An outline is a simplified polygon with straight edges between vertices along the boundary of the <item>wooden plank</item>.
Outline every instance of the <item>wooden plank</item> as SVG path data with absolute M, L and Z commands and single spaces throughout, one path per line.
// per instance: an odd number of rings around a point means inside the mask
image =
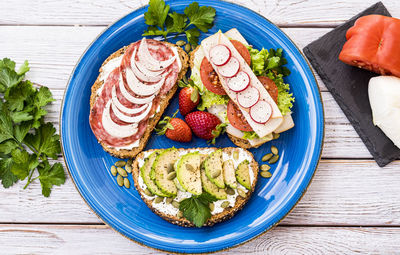
M 283 220 L 282 224 L 291 225 L 351 225 L 368 226 L 387 225 L 396 226 L 400 225 L 400 172 L 400 161 L 396 161 L 381 169 L 373 161 L 353 160 L 322 160 L 316 173 L 313 181 L 304 197 L 290 214 Z M 40 184 L 34 183 L 26 190 L 21 190 L 24 183 L 20 183 L 9 189 L 2 189 L 0 193 L 0 223 L 97 223 L 101 222 L 91 211 L 81 198 L 68 176 L 66 184 L 60 187 L 55 187 L 50 197 L 46 198 L 41 196 Z
M 138 0 L 134 1 L 126 0 L 107 0 L 94 2 L 90 0 L 70 1 L 66 0 L 60 1 L 36 0 L 34 5 L 28 0 L 17 0 L 10 4 L 6 1 L 0 2 L 0 24 L 19 24 L 52 25 L 56 24 L 67 25 L 108 25 L 116 21 L 121 17 L 146 4 L 148 0 Z M 263 0 L 229 0 L 249 8 L 262 15 L 281 26 L 291 25 L 316 26 L 334 26 L 339 24 L 350 18 L 376 2 L 376 0 L 345 0 L 335 1 L 334 5 L 331 0 L 322 0 L 318 1 L 310 0 L 297 1 Z M 400 2 L 396 0 L 382 0 L 394 17 L 400 17 Z
M 245 244 L 226 251 L 219 252 L 215 254 L 250 254 L 254 255 L 269 254 L 396 254 L 400 248 L 400 228 L 384 228 L 380 227 L 368 228 L 356 228 L 342 227 L 338 228 L 316 227 L 311 228 L 303 227 L 278 227 Z M 0 244 L 2 248 L 3 254 L 69 254 L 78 252 L 80 254 L 146 254 L 168 254 L 163 252 L 144 247 L 134 242 L 129 241 L 106 226 L 95 226 L 25 225 L 0 225 Z
M 26 59 L 29 60 L 31 67 L 28 78 L 40 84 L 56 89 L 64 89 L 68 81 L 70 75 L 75 65 L 87 47 L 106 27 L 56 27 L 24 26 L 19 27 L 9 26 L 0 26 L 0 32 L 5 40 L 0 41 L 0 58 L 7 57 L 11 58 L 20 64 Z M 290 36 L 300 49 L 329 31 L 329 29 L 287 28 L 283 30 Z M 317 75 L 318 83 L 320 84 L 321 90 L 326 91 L 326 89 L 319 77 Z

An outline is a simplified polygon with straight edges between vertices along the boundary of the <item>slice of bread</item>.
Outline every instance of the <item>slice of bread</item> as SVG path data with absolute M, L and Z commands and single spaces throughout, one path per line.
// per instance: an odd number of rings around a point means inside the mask
M 125 149 L 120 150 L 110 147 L 103 142 L 99 141 L 105 151 L 116 157 L 121 158 L 131 158 L 135 156 L 144 149 L 146 145 L 151 133 L 162 116 L 166 108 L 168 107 L 170 99 L 173 97 L 178 88 L 177 83 L 183 78 L 187 71 L 189 58 L 186 52 L 181 48 L 173 44 L 166 42 L 162 42 L 172 47 L 176 47 L 182 64 L 182 67 L 178 76 L 176 84 L 173 87 L 160 101 L 160 109 L 154 116 L 149 119 L 148 126 L 145 132 L 141 138 L 139 144 L 139 146 L 129 150 Z M 125 46 L 112 54 L 105 60 L 101 67 L 99 71 L 99 75 L 97 79 L 91 88 L 90 107 L 91 110 L 93 106 L 98 96 L 97 91 L 101 88 L 104 82 L 101 78 L 103 71 L 103 66 L 107 64 L 111 60 L 120 56 L 124 54 L 126 50 L 129 46 Z
M 246 139 L 240 138 L 228 133 L 227 131 L 227 134 L 231 141 L 236 145 L 242 148 L 246 149 L 253 148 L 257 148 L 263 144 L 269 141 L 271 140 L 269 140 L 261 141 L 253 145 Z M 194 67 L 194 60 L 196 51 L 200 49 L 200 46 L 197 46 L 190 54 L 190 61 L 189 59 L 190 68 L 193 69 Z
M 242 209 L 251 196 L 251 195 L 255 188 L 257 182 L 258 172 L 258 163 L 254 159 L 252 154 L 248 151 L 243 149 L 231 147 L 221 148 L 224 153 L 232 154 L 236 150 L 240 150 L 247 154 L 249 159 L 250 164 L 249 165 L 254 177 L 250 190 L 248 190 L 245 197 L 237 196 L 234 206 L 225 208 L 222 212 L 214 214 L 211 217 L 203 226 L 211 226 L 215 224 L 229 219 L 235 215 L 238 211 Z M 164 219 L 174 224 L 185 227 L 194 227 L 194 224 L 188 220 L 182 217 L 181 218 L 176 215 L 167 214 L 157 209 L 153 205 L 153 201 L 154 197 L 150 197 L 146 195 L 144 190 L 139 183 L 140 169 L 139 162 L 144 160 L 145 153 L 150 153 L 158 150 L 147 150 L 149 151 L 144 151 L 137 155 L 136 159 L 132 164 L 132 175 L 134 182 L 136 188 L 142 199 L 151 210 L 158 215 Z M 182 148 L 178 151 L 196 151 L 209 150 L 217 150 L 217 148 L 200 148 L 186 149 Z

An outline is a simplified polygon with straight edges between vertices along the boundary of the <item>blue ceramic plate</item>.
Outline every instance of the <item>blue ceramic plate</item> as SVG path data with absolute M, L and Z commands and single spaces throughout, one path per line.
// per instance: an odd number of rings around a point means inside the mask
M 200 4 L 214 7 L 217 13 L 214 27 L 206 34 L 202 34 L 202 39 L 220 30 L 225 31 L 236 27 L 254 48 L 282 48 L 288 61 L 287 67 L 291 70 L 291 75 L 286 78 L 296 99 L 293 109 L 293 116 L 296 126 L 289 131 L 283 133 L 279 139 L 268 143 L 257 149 L 250 150 L 261 164 L 261 157 L 268 152 L 272 144 L 278 147 L 280 152 L 280 160 L 272 166 L 273 177 L 269 179 L 259 178 L 254 194 L 244 208 L 231 219 L 212 227 L 196 228 L 184 228 L 168 223 L 155 214 L 146 206 L 133 186 L 129 189 L 119 187 L 108 169 L 117 159 L 107 154 L 98 143 L 89 126 L 89 99 L 92 85 L 96 79 L 101 64 L 110 54 L 122 47 L 140 39 L 142 33 L 146 28 L 143 15 L 147 7 L 134 11 L 111 26 L 98 37 L 86 51 L 75 68 L 65 94 L 61 117 L 61 129 L 63 153 L 71 176 L 79 192 L 93 211 L 107 224 L 125 236 L 139 243 L 158 249 L 175 252 L 186 252 L 191 253 L 216 251 L 240 244 L 253 238 L 276 225 L 295 205 L 307 189 L 319 161 L 323 141 L 324 125 L 322 102 L 317 84 L 308 64 L 293 42 L 276 26 L 261 16 L 250 10 L 231 3 L 207 0 L 200 0 Z M 207 147 L 206 141 L 195 138 L 188 145 L 171 141 L 162 136 L 153 135 L 145 148 L 194 147 Z M 190 1 L 179 0 L 169 2 L 172 11 L 182 12 Z M 235 146 L 225 135 L 217 140 L 216 147 Z M 176 96 L 165 113 L 169 115 L 177 110 L 178 100 Z

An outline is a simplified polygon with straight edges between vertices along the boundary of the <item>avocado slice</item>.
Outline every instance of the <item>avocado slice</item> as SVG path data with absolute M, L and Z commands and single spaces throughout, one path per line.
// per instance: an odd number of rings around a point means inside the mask
M 184 189 L 189 192 L 195 195 L 200 195 L 202 192 L 202 187 L 200 175 L 200 163 L 201 155 L 197 152 L 192 152 L 194 153 L 189 153 L 185 155 L 180 158 L 177 164 L 176 171 L 176 175 L 179 182 Z
M 171 148 L 172 149 L 167 149 L 160 153 L 156 158 L 153 163 L 150 175 L 159 189 L 169 197 L 177 196 L 177 188 L 173 180 L 168 180 L 167 177 L 170 172 L 174 171 L 174 165 L 175 161 L 179 158 L 179 153 L 177 149 Z
M 219 188 L 225 188 L 225 185 L 222 172 L 222 151 L 223 150 L 219 149 L 210 154 L 203 163 L 204 165 L 205 173 L 209 180 L 213 183 Z
M 155 195 L 164 197 L 168 195 L 161 191 L 150 177 L 150 174 L 154 160 L 155 160 L 158 154 L 157 150 L 151 154 L 148 158 L 145 158 L 145 162 L 141 168 L 140 169 L 140 174 L 144 182 L 151 193 Z
M 233 189 L 235 189 L 237 188 L 237 184 L 235 174 L 235 170 L 233 161 L 230 159 L 231 160 L 224 161 L 223 164 L 223 175 L 225 182 L 225 184 L 229 187 Z
M 219 200 L 225 199 L 227 198 L 227 194 L 224 189 L 219 188 L 212 182 L 209 179 L 206 175 L 205 169 L 204 168 L 204 164 L 202 164 L 201 171 L 201 178 L 202 184 L 204 191 L 205 191 L 214 197 Z
M 236 170 L 236 180 L 247 189 L 250 190 L 251 188 L 250 176 L 249 171 L 249 164 L 250 164 L 248 160 L 243 160 L 238 166 Z

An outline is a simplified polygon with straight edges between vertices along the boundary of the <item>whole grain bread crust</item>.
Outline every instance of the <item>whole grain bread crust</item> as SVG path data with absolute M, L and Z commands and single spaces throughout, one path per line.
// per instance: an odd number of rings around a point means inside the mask
M 236 145 L 242 148 L 247 149 L 252 148 L 256 148 L 260 147 L 260 146 L 269 141 L 265 141 L 264 143 L 260 143 L 256 145 L 251 145 L 249 141 L 247 139 L 243 139 L 232 135 L 228 133 L 227 134 L 228 136 L 231 141 Z M 190 54 L 190 58 L 189 63 L 191 70 L 194 66 L 195 51 L 199 50 L 200 46 L 197 46 Z
M 173 44 L 166 42 L 162 42 L 172 47 L 176 47 L 182 64 L 182 67 L 178 75 L 176 84 L 173 87 L 160 101 L 160 111 L 155 114 L 154 116 L 149 119 L 148 127 L 147 127 L 145 132 L 141 138 L 139 144 L 139 146 L 129 150 L 125 149 L 118 150 L 114 148 L 108 146 L 103 142 L 99 141 L 105 151 L 116 157 L 121 158 L 130 158 L 135 157 L 138 153 L 142 151 L 146 145 L 151 133 L 162 116 L 165 110 L 168 106 L 171 99 L 174 95 L 178 88 L 177 84 L 183 77 L 186 73 L 188 68 L 188 64 L 189 58 L 186 52 L 181 48 Z M 106 64 L 112 59 L 116 58 L 124 54 L 126 50 L 129 46 L 125 46 L 112 54 L 104 61 L 99 71 L 99 75 L 97 79 L 91 88 L 90 109 L 93 107 L 97 97 L 98 97 L 97 92 L 102 86 L 104 82 L 101 80 L 102 68 Z
M 246 197 L 237 196 L 235 206 L 231 207 L 225 208 L 223 212 L 211 216 L 211 217 L 205 224 L 205 226 L 211 226 L 215 224 L 229 219 L 234 216 L 237 212 L 241 210 L 246 203 L 250 198 L 255 188 L 257 182 L 258 174 L 258 163 L 255 161 L 253 156 L 250 152 L 246 151 L 251 156 L 250 167 L 253 172 L 254 176 L 254 180 L 252 184 L 251 189 L 246 193 Z M 194 224 L 188 220 L 184 218 L 178 218 L 177 216 L 171 215 L 166 214 L 156 209 L 152 205 L 152 200 L 148 199 L 143 195 L 144 191 L 138 183 L 139 175 L 140 175 L 139 160 L 144 158 L 144 151 L 138 155 L 132 164 L 132 175 L 134 182 L 135 188 L 139 193 L 142 199 L 151 210 L 165 220 L 169 222 L 180 226 L 187 227 L 194 227 Z M 224 152 L 231 153 L 238 148 L 232 147 L 221 148 Z M 179 148 L 181 149 L 177 149 L 181 151 L 189 150 L 189 149 Z M 193 148 L 197 150 L 205 149 L 206 148 Z M 157 149 L 147 150 L 150 151 L 157 151 Z M 212 148 L 216 150 L 218 148 Z

